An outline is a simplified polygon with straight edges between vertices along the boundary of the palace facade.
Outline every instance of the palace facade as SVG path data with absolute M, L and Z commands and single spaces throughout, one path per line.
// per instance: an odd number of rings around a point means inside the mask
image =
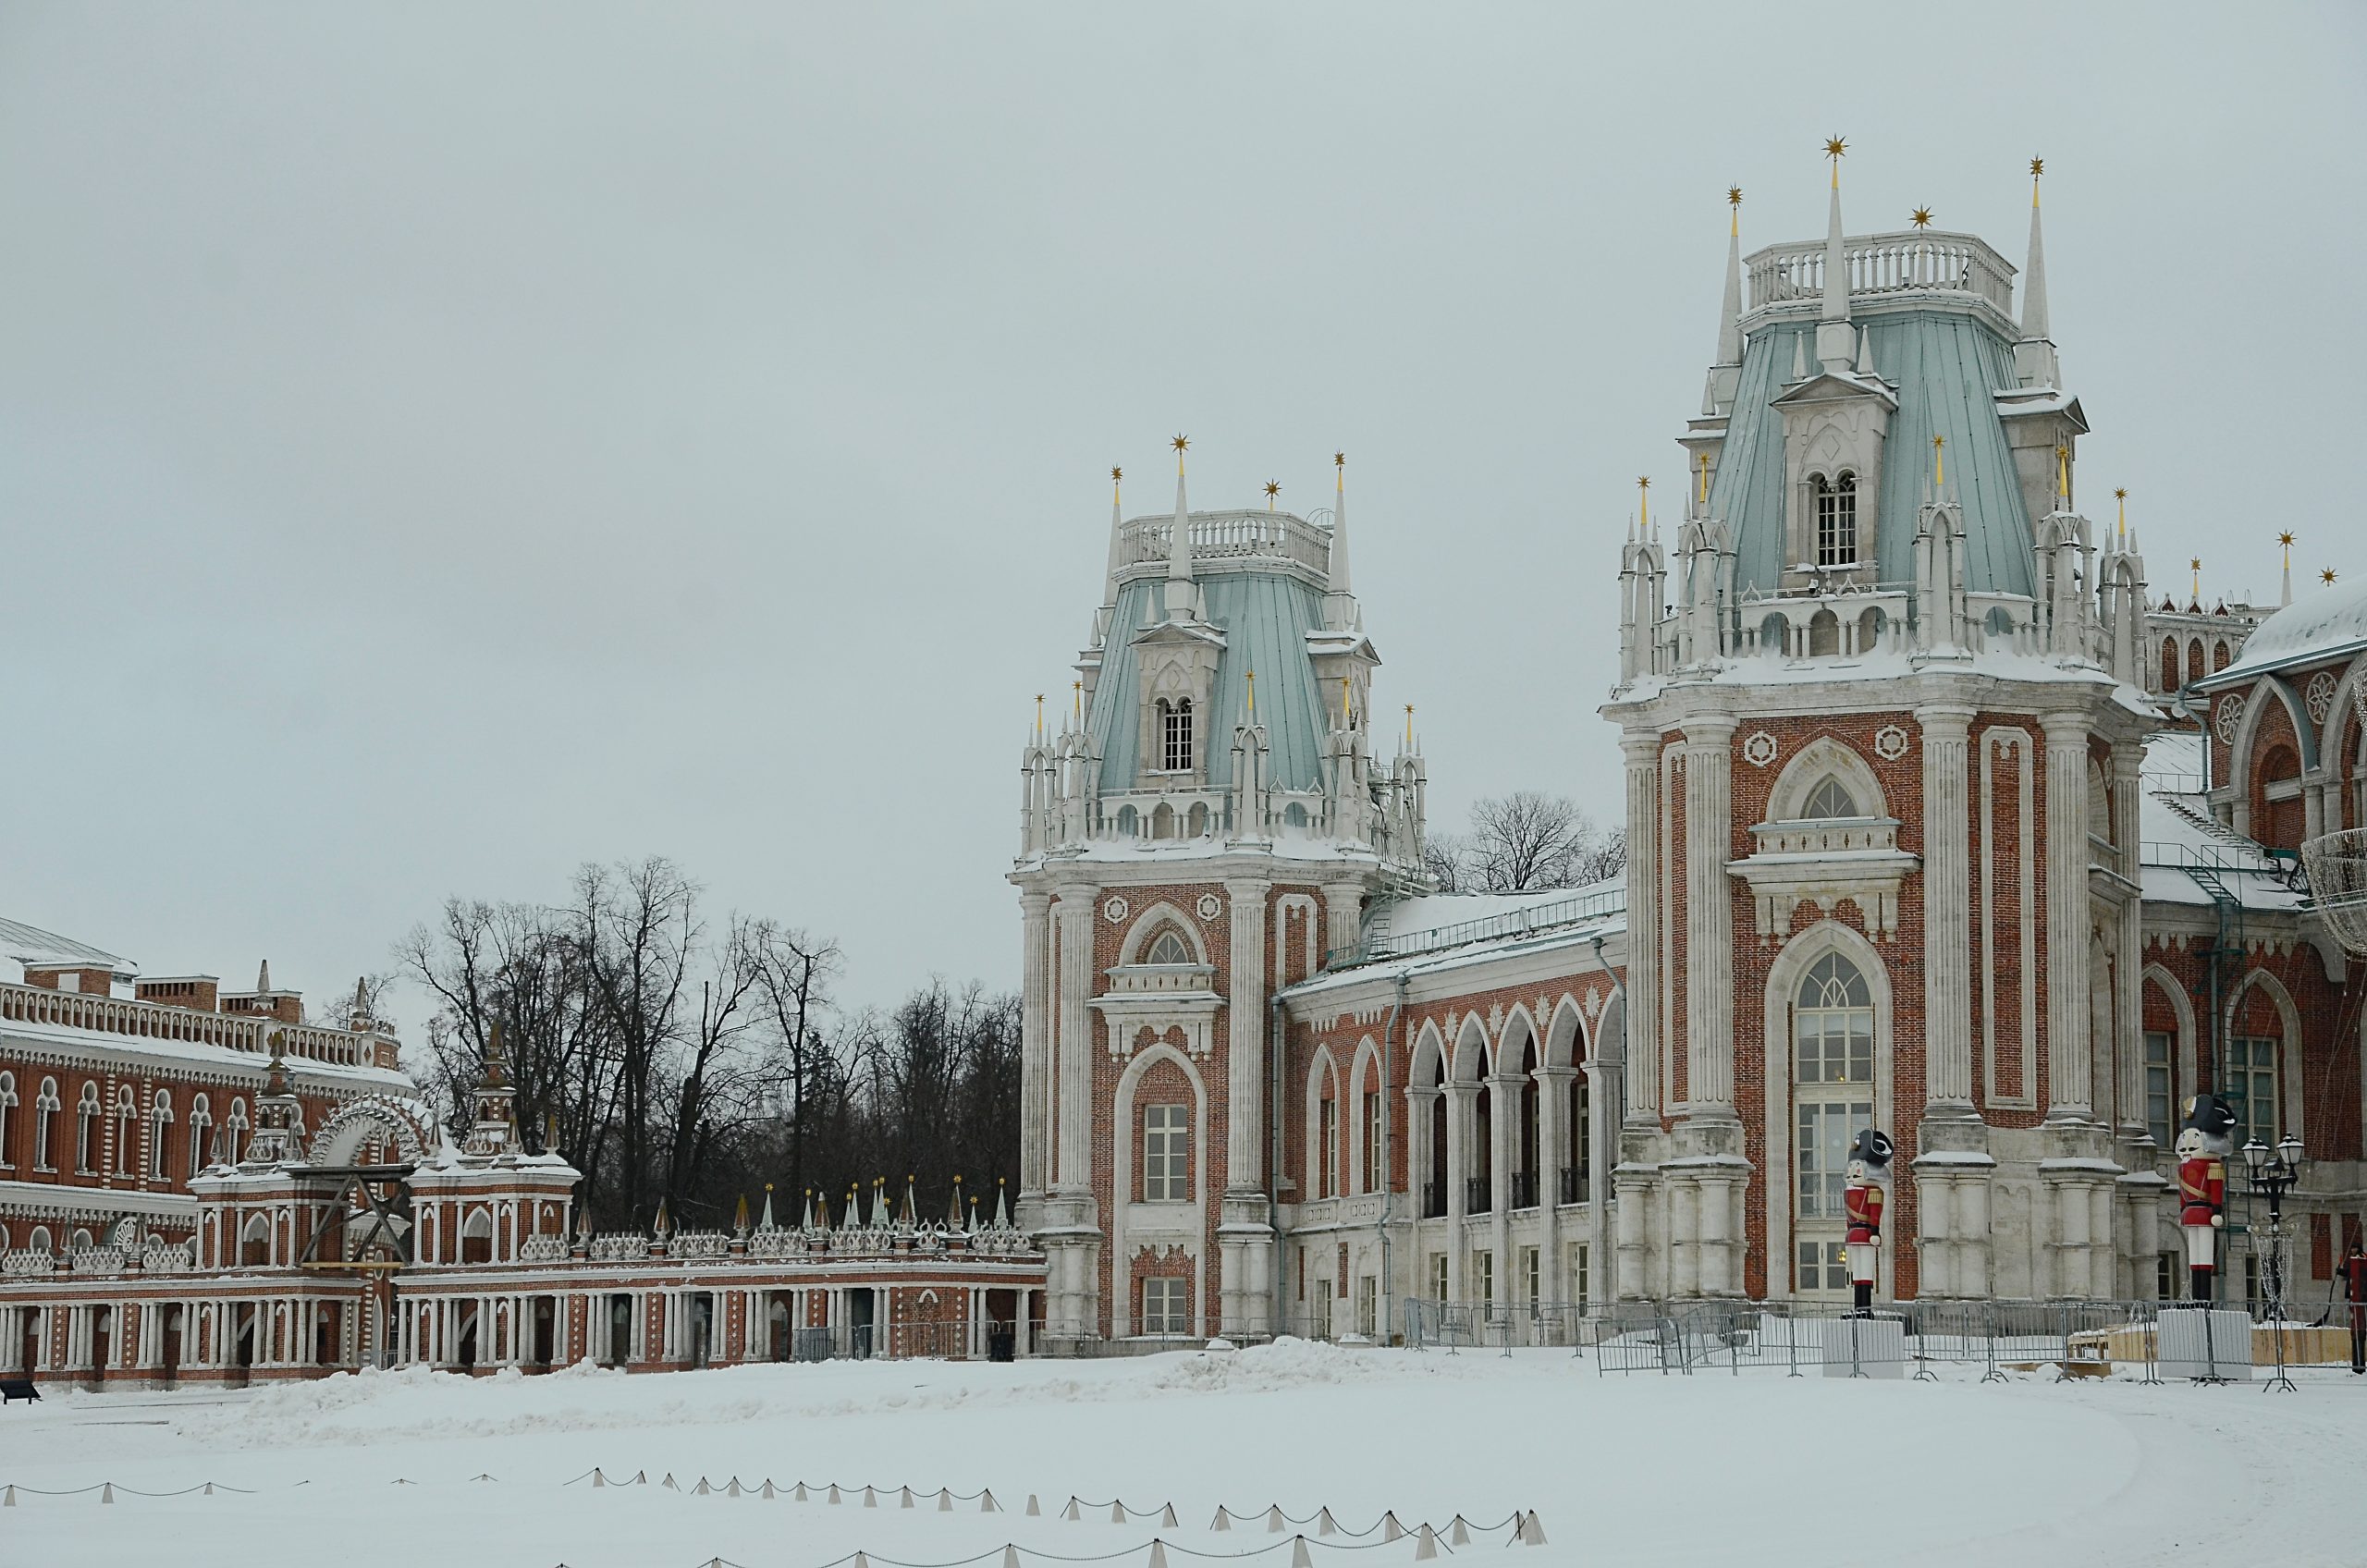
M 1637 518 L 1618 549 L 1619 664 L 1599 673 L 1625 766 L 1626 875 L 1600 887 L 1506 896 L 1438 897 L 1423 878 L 1426 760 L 1376 717 L 1377 653 L 1350 585 L 1344 490 L 1328 514 L 1190 511 L 1180 469 L 1173 513 L 1112 520 L 1106 579 L 1066 719 L 1024 749 L 1021 858 L 1025 1042 L 1021 1225 L 1045 1248 L 1053 1343 L 1163 1334 L 1390 1333 L 1405 1297 L 1508 1311 L 1652 1299 L 1846 1297 L 1841 1169 L 1857 1129 L 1883 1126 L 1902 1149 L 1881 1287 L 1886 1298 L 2155 1298 L 2177 1268 L 2165 1168 L 2183 1096 L 2213 1089 L 2236 1104 L 2245 1138 L 2305 1140 L 2301 1278 L 2322 1281 L 2366 1205 L 2358 977 L 2312 908 L 2293 850 L 2320 829 L 2361 821 L 2353 690 L 2367 624 L 2356 589 L 2270 612 L 2154 594 L 2134 530 L 2081 509 L 2078 457 L 2088 417 L 2063 375 L 2047 306 L 2036 183 L 2024 268 L 1969 233 L 1846 234 L 1836 176 L 1824 238 L 1742 253 L 1736 225 L 1702 408 L 1677 435 L 1687 466 L 1676 514 Z M 2236 1226 L 2226 1277 L 2257 1288 L 2252 1242 Z

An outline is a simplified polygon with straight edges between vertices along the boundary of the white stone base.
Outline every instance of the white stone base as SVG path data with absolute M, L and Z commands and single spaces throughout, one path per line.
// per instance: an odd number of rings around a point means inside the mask
M 1880 1313 L 1872 1317 L 1844 1317 L 1822 1319 L 1821 1368 L 1825 1377 L 1905 1378 L 1907 1359 L 1903 1317 Z
M 2157 1371 L 2162 1378 L 2216 1378 L 2249 1381 L 2254 1378 L 2251 1323 L 2244 1311 L 2165 1304 L 2159 1314 Z

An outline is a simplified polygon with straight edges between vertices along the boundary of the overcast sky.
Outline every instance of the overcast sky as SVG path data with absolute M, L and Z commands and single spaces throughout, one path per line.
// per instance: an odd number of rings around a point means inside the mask
M 2023 259 L 2030 155 L 2044 154 L 2052 312 L 2066 374 L 2095 426 L 2080 450 L 2087 504 L 2126 484 L 2157 586 L 2202 554 L 2208 591 L 2275 593 L 2275 532 L 2298 533 L 2297 573 L 2367 571 L 2352 490 L 2362 415 L 2362 11 L 2357 5 L 1883 7 L 1829 28 L 1797 6 L 50 6 L 18 2 L 0 10 L 0 635 L 11 711 L 0 789 L 11 826 L 0 911 L 129 954 L 150 973 L 274 974 L 325 1002 L 449 895 L 556 899 L 579 862 L 667 853 L 707 885 L 712 901 L 838 934 L 854 1001 L 889 1000 L 933 973 L 1016 986 L 1016 754 L 1036 692 L 1063 692 L 1101 585 L 1111 463 L 1129 469 L 1129 511 L 1168 506 L 1166 438 L 1190 433 L 1196 507 L 1327 501 L 1331 451 L 1348 451 L 1360 594 L 1384 663 L 1377 702 L 1418 704 L 1441 827 L 1480 795 L 1535 786 L 1615 806 L 1618 752 L 1596 711 L 1613 668 L 1616 546 L 1640 472 L 1682 484 L 1681 430 L 1713 350 L 1729 184 L 1742 185 L 1745 247 L 1821 235 L 1827 134 L 1848 137 L 1843 191 L 1851 232 L 1899 227 L 1916 204 Z

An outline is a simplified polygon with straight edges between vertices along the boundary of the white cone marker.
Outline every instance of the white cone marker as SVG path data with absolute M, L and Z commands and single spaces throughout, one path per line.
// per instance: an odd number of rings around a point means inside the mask
M 1470 1544 L 1466 1521 L 1458 1513 L 1451 1523 L 1448 1543 L 1450 1547 L 1463 1546 Z
M 982 1491 L 979 1513 L 998 1513 L 1002 1511 L 995 1501 L 989 1488 Z
M 1286 1526 L 1286 1521 L 1282 1510 L 1276 1505 L 1269 1505 L 1267 1518 L 1268 1533 L 1282 1533 Z
M 1175 1528 L 1180 1526 L 1178 1517 L 1171 1502 L 1163 1506 L 1160 1525 L 1165 1528 Z
M 1422 1562 L 1433 1560 L 1439 1554 L 1435 1534 L 1427 1523 L 1419 1527 L 1414 1561 Z
M 1110 1522 L 1122 1525 L 1127 1523 L 1128 1513 L 1122 1501 L 1113 1501 L 1111 1506 Z
M 1312 1568 L 1311 1558 L 1306 1547 L 1306 1538 L 1303 1535 L 1295 1535 L 1294 1538 L 1294 1543 L 1291 1568 Z
M 1384 1513 L 1382 1524 L 1382 1538 L 1384 1542 L 1394 1541 L 1402 1537 L 1404 1532 L 1392 1511 Z
M 1519 1538 L 1525 1546 L 1538 1546 L 1546 1544 L 1546 1537 L 1537 1512 L 1530 1511 L 1520 1527 Z
M 1033 1517 L 1040 1517 L 1040 1508 L 1038 1500 L 1036 1494 L 1029 1494 L 1024 1512 L 1026 1516 Z
M 1336 1524 L 1327 1505 L 1319 1511 L 1318 1520 L 1318 1533 L 1319 1537 L 1329 1537 L 1337 1533 Z

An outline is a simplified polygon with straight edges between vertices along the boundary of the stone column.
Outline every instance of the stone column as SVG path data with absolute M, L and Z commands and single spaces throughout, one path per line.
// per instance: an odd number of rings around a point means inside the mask
M 1475 1083 L 1450 1081 L 1444 1088 L 1447 1098 L 1447 1171 L 1441 1173 L 1445 1183 L 1449 1300 L 1466 1304 L 1468 1192 L 1466 1173 L 1470 1159 L 1470 1146 L 1476 1136 L 1476 1100 L 1480 1087 Z
M 2045 750 L 2045 913 L 2049 1096 L 2046 1116 L 2050 1122 L 2081 1123 L 2092 1121 L 2088 943 L 2090 916 L 2087 778 L 2088 732 L 2085 716 L 2076 712 L 2053 712 L 2042 716 Z
M 1539 1181 L 1541 1215 L 1540 1239 L 1540 1291 L 1551 1282 L 1548 1299 L 1561 1299 L 1568 1276 L 1563 1243 L 1560 1210 L 1562 1198 L 1561 1171 L 1565 1163 L 1575 1168 L 1579 1162 L 1572 1146 L 1573 1136 L 1583 1141 L 1588 1130 L 1567 1128 L 1570 1085 L 1576 1076 L 1576 1067 L 1540 1065 L 1536 1073 L 1539 1085 Z
M 1685 726 L 1686 944 L 1686 969 L 1687 1093 L 1686 1109 L 1688 1116 L 1734 1119 L 1733 934 L 1731 880 L 1726 866 L 1731 851 L 1731 741 L 1735 721 L 1723 715 L 1689 719 Z
M 1227 1159 L 1219 1232 L 1220 1332 L 1230 1338 L 1256 1337 L 1268 1331 L 1274 1276 L 1274 1237 L 1263 1181 L 1267 1153 L 1266 1089 L 1267 1052 L 1282 1045 L 1266 1039 L 1266 882 L 1245 879 L 1225 882 L 1231 936 L 1226 989 L 1227 1043 Z
M 1971 928 L 1968 725 L 1975 714 L 1970 706 L 1926 705 L 1915 711 L 1922 734 L 1923 875 L 1926 1089 L 1926 1116 L 1968 1118 L 1973 1115 L 1970 1011 Z
M 1662 1047 L 1660 996 L 1662 978 L 1660 876 L 1660 778 L 1662 739 L 1656 732 L 1629 730 L 1621 738 L 1626 783 L 1628 947 L 1627 968 L 1627 1120 L 1658 1130 L 1662 1094 L 1659 1071 Z
M 1322 946 L 1327 962 L 1330 954 L 1355 947 L 1360 941 L 1363 887 L 1357 883 L 1340 883 L 1323 888 L 1325 933 Z
M 1049 1153 L 1053 1119 L 1048 1093 L 1051 1082 L 1050 1029 L 1049 896 L 1032 890 L 1022 893 L 1023 932 L 1023 980 L 1020 1199 L 1024 1204 L 1040 1196 L 1049 1187 Z
M 1057 1159 L 1052 1186 L 1065 1195 L 1089 1195 L 1091 1189 L 1091 1135 L 1093 1127 L 1091 1034 L 1088 1005 L 1093 981 L 1093 925 L 1096 891 L 1088 887 L 1061 890 L 1055 912 L 1059 966 L 1056 1051 L 1059 1071 Z
M 1490 1228 L 1497 1304 L 1506 1307 L 1516 1298 L 1516 1269 L 1512 1241 L 1513 1177 L 1518 1144 L 1521 1092 L 1525 1080 L 1517 1072 L 1491 1073 L 1486 1084 L 1490 1105 L 1490 1186 L 1491 1197 Z

